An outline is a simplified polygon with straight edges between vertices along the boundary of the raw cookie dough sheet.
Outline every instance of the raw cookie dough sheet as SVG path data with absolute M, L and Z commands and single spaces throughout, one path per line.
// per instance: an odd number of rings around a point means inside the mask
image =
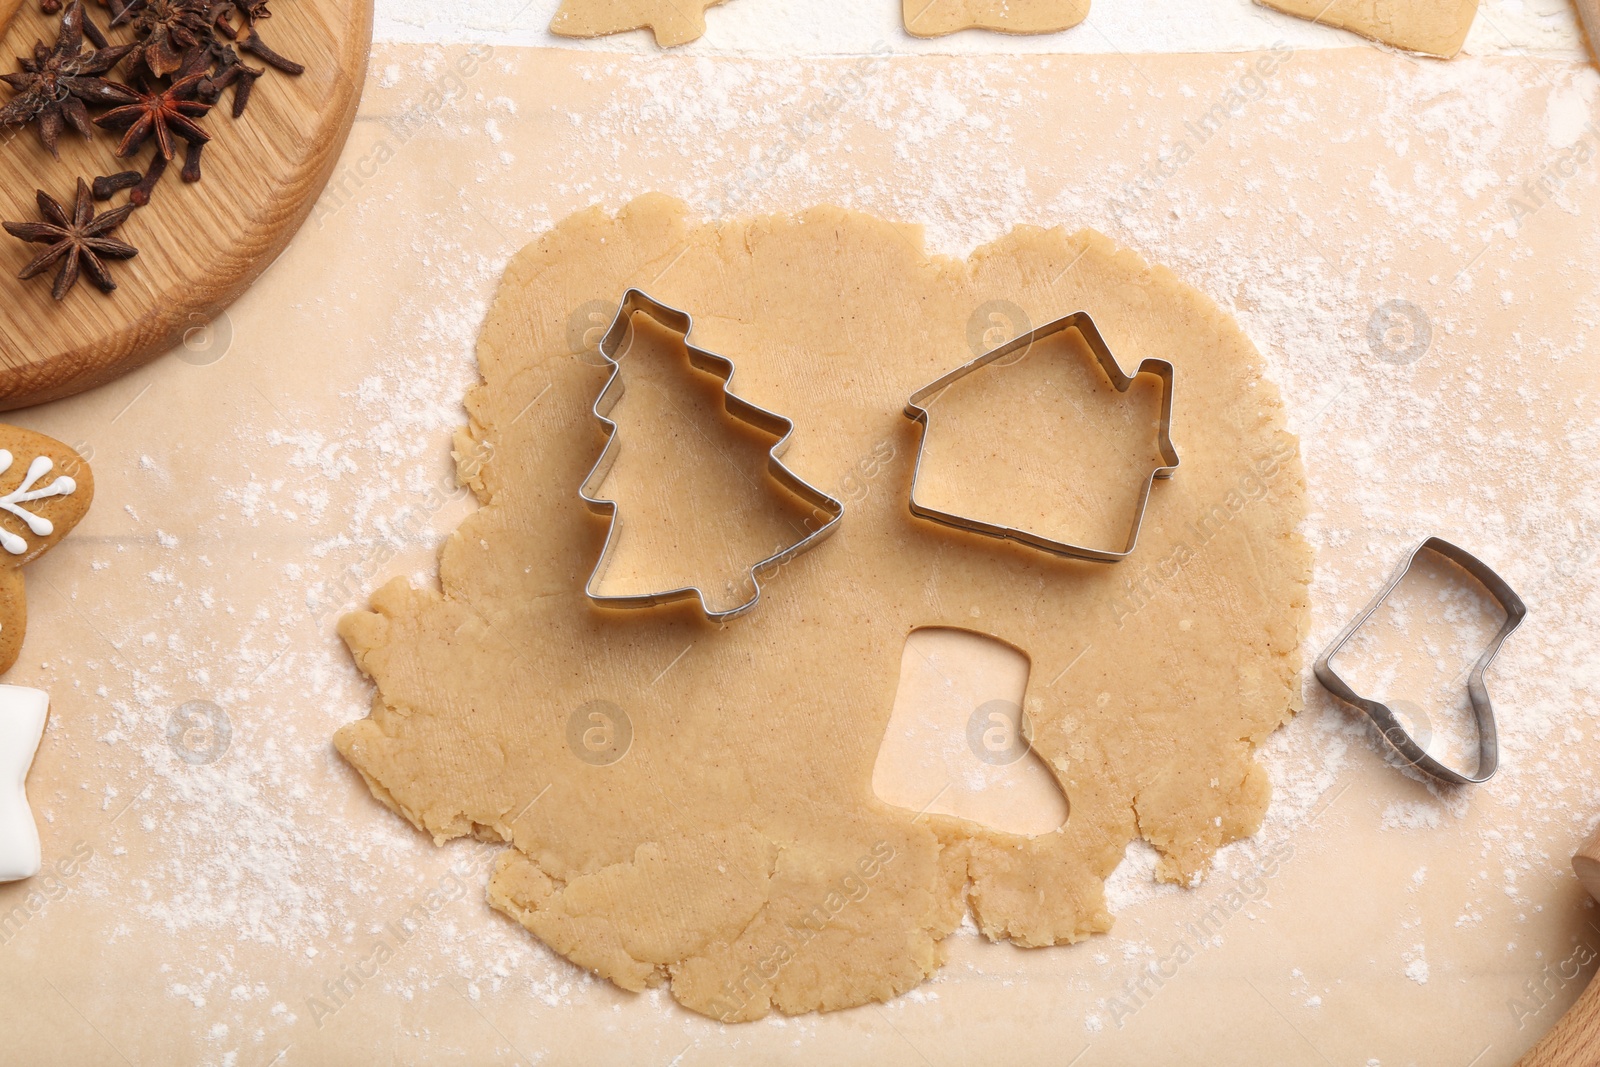
M 1526 58 L 1427 65 L 1369 50 L 1214 57 L 742 62 L 390 47 L 374 54 L 374 80 L 340 169 L 307 229 L 244 299 L 183 349 L 121 382 L 17 420 L 76 446 L 96 465 L 97 505 L 74 535 L 30 571 L 30 641 L 8 681 L 52 691 L 51 721 L 30 781 L 50 877 L 0 890 L 0 1024 L 20 1059 L 91 1063 L 588 1062 L 1010 1062 L 1511 1063 L 1575 998 L 1600 942 L 1565 862 L 1600 802 L 1582 783 L 1596 756 L 1583 609 L 1600 591 L 1589 567 L 1600 516 L 1578 477 L 1594 438 L 1592 333 L 1598 309 L 1593 71 Z M 962 255 L 1020 223 L 1098 228 L 1231 309 L 1267 360 L 1305 454 L 1316 565 L 1311 652 L 1371 594 L 1403 547 L 1429 531 L 1458 539 L 1498 567 L 1532 609 L 1490 676 L 1504 746 L 1501 776 L 1467 795 L 1438 796 L 1392 769 L 1351 714 L 1308 688 L 1306 710 L 1263 747 L 1275 795 L 1259 837 L 1225 849 L 1198 891 L 1151 886 L 1152 853 L 1135 848 L 1109 887 L 1114 931 L 1072 947 L 1023 952 L 958 931 L 936 978 L 892 1004 L 729 1028 L 585 977 L 482 902 L 492 848 L 465 841 L 439 850 L 375 803 L 328 739 L 371 699 L 332 628 L 390 575 L 433 581 L 435 546 L 470 509 L 447 456 L 484 311 L 508 257 L 560 218 L 598 201 L 613 209 L 650 189 L 674 194 L 707 215 L 743 215 L 834 202 L 927 228 L 933 251 Z M 656 104 L 669 84 L 684 103 L 670 114 Z

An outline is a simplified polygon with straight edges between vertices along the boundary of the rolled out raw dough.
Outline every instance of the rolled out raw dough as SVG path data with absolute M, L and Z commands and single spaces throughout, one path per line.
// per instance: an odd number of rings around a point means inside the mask
M 1294 530 L 1305 510 L 1301 461 L 1261 358 L 1235 324 L 1200 293 L 1091 231 L 1019 229 L 961 262 L 924 254 L 919 230 L 830 207 L 786 217 L 690 226 L 680 202 L 649 195 L 614 216 L 595 208 L 565 220 L 510 263 L 479 343 L 482 383 L 468 394 L 469 425 L 456 436 L 459 469 L 482 504 L 442 549 L 439 592 L 392 580 L 340 632 L 377 689 L 370 717 L 340 729 L 335 743 L 383 802 L 440 841 L 467 834 L 509 843 L 489 884 L 490 901 L 569 959 L 633 990 L 665 982 L 687 1008 L 728 1020 L 841 1008 L 904 993 L 941 965 L 940 943 L 969 906 L 986 935 L 1030 947 L 1067 943 L 1111 926 L 1102 887 L 1136 835 L 1160 850 L 1160 878 L 1195 882 L 1220 844 L 1255 832 L 1270 791 L 1253 749 L 1299 707 L 1299 644 L 1306 621 L 1310 550 Z M 694 314 L 696 342 L 736 362 L 736 392 L 797 425 L 785 464 L 847 505 L 840 531 L 769 578 L 758 609 L 719 629 L 695 607 L 603 612 L 582 592 L 607 528 L 577 497 L 604 440 L 590 409 L 606 374 L 593 350 L 573 351 L 571 328 L 632 284 Z M 901 414 L 907 395 L 968 358 L 996 300 L 1038 323 L 1086 308 L 1125 367 L 1159 355 L 1177 367 L 1172 432 L 1183 466 L 1153 491 L 1137 556 L 1116 566 L 1074 562 L 912 518 L 906 501 L 920 429 Z M 1035 746 L 1071 805 L 1061 829 L 1029 838 L 883 804 L 870 785 L 910 630 L 927 626 L 972 629 L 1020 648 L 1032 661 L 1025 701 Z M 658 436 L 637 420 L 622 438 L 615 476 L 661 493 L 719 463 L 718 451 L 664 419 Z M 1094 475 L 1072 465 L 1082 435 L 1062 406 L 1083 401 L 1013 387 L 1000 411 L 987 390 L 963 394 L 975 436 L 1003 420 L 1036 419 L 1066 478 Z M 674 542 L 639 522 L 626 528 L 646 555 Z M 985 510 L 1010 482 L 970 487 Z
M 1091 0 L 902 0 L 903 19 L 908 33 L 918 37 L 936 37 L 967 29 L 985 29 L 1017 34 L 1040 34 L 1060 31 L 1077 25 L 1087 17 Z
M 1345 29 L 1401 49 L 1450 59 L 1459 52 L 1475 17 L 1479 0 L 1256 0 L 1263 5 L 1323 24 Z
M 705 33 L 704 10 L 725 0 L 563 0 L 550 25 L 550 31 L 557 35 L 578 38 L 590 38 L 637 29 L 651 28 L 658 46 L 669 47 L 693 41 Z

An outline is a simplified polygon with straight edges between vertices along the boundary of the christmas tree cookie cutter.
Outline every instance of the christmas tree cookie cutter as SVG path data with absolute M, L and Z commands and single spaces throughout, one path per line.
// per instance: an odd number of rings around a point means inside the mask
M 611 372 L 592 409 L 607 438 L 601 454 L 580 487 L 579 495 L 592 511 L 610 518 L 606 539 L 585 587 L 586 596 L 598 606 L 613 608 L 647 608 L 695 598 L 710 621 L 725 622 L 753 610 L 762 596 L 761 578 L 820 543 L 836 530 L 844 514 L 844 504 L 799 478 L 779 460 L 794 430 L 794 422 L 742 399 L 733 392 L 734 362 L 696 346 L 690 339 L 693 323 L 691 314 L 658 301 L 636 288 L 627 289 L 613 320 L 598 347 Z M 768 451 L 767 471 L 782 486 L 810 506 L 821 525 L 796 542 L 749 567 L 753 592 L 748 600 L 728 610 L 712 610 L 700 586 L 693 586 L 640 594 L 602 594 L 595 589 L 607 566 L 618 527 L 617 502 L 596 495 L 617 456 L 616 424 L 607 417 L 624 393 L 620 361 L 631 333 L 633 315 L 641 311 L 674 332 L 681 334 L 692 366 L 722 379 L 725 410 L 732 416 L 778 439 Z
M 1128 557 L 1135 550 L 1154 480 L 1170 478 L 1181 462 L 1170 437 L 1175 371 L 1169 360 L 1145 358 L 1131 376 L 1124 373 L 1087 312 L 1078 311 L 1019 336 L 940 377 L 912 394 L 905 409 L 905 417 L 924 425 L 912 482 L 910 506 L 913 515 L 955 528 L 1017 542 L 1064 557 L 1095 562 L 1116 562 Z M 981 369 L 1021 352 L 1025 354 L 1034 344 L 1057 333 L 1076 329 L 1117 391 L 1125 394 L 1138 376 L 1154 373 L 1163 383 L 1157 445 L 1164 465 L 1152 469 L 1143 482 L 1126 543 L 1120 550 L 1069 544 L 1029 530 L 1004 526 L 944 511 L 918 502 L 917 492 L 930 429 L 930 403 L 957 381 Z
M 1494 715 L 1485 680 L 1486 673 L 1505 641 L 1526 617 L 1526 604 L 1494 570 L 1465 550 L 1438 537 L 1428 537 L 1413 548 L 1385 586 L 1347 626 L 1315 662 L 1313 671 L 1320 684 L 1336 697 L 1363 710 L 1391 746 L 1414 767 L 1440 781 L 1452 784 L 1483 784 L 1497 771 L 1498 747 Z M 1456 564 L 1479 583 L 1495 598 L 1507 615 L 1503 624 L 1470 670 L 1467 687 L 1476 722 L 1479 741 L 1478 767 L 1473 775 L 1462 774 L 1433 759 L 1414 739 L 1386 704 L 1356 693 L 1331 666 L 1331 661 L 1398 586 L 1423 551 L 1430 551 Z

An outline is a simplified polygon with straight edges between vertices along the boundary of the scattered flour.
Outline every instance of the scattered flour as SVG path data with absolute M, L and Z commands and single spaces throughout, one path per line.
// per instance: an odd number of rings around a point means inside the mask
M 1434 829 L 1441 825 L 1441 810 L 1437 805 L 1424 802 L 1402 802 L 1389 804 L 1382 814 L 1382 824 L 1385 829 L 1417 829 L 1421 828 Z
M 491 250 L 461 242 L 464 211 L 448 203 L 406 206 L 407 242 L 428 303 L 401 308 L 351 361 L 328 372 L 344 416 L 310 421 L 287 400 L 287 419 L 244 420 L 217 452 L 249 473 L 235 483 L 203 485 L 217 512 L 180 540 L 129 507 L 126 520 L 174 561 L 148 573 L 141 611 L 96 620 L 106 641 L 89 655 L 52 661 L 53 684 L 85 684 L 106 695 L 79 737 L 84 779 L 114 827 L 73 889 L 187 946 L 159 977 L 173 997 L 229 1019 L 206 1036 L 257 1063 L 272 1059 L 267 1036 L 292 1035 L 386 927 L 433 893 L 450 897 L 417 934 L 429 950 L 398 951 L 372 982 L 405 1001 L 456 988 L 424 965 L 441 959 L 476 983 L 466 997 L 507 989 L 548 1010 L 610 1003 L 611 992 L 485 911 L 479 873 L 450 882 L 455 864 L 475 861 L 470 842 L 438 850 L 397 819 L 378 814 L 328 742 L 335 727 L 362 713 L 369 694 L 331 633 L 334 620 L 395 572 L 434 582 L 433 552 L 469 506 L 449 480 L 448 442 L 475 374 L 472 346 L 505 259 L 560 214 L 542 201 L 619 203 L 652 187 L 678 194 L 705 216 L 793 209 L 825 199 L 926 226 L 934 250 L 959 255 L 1021 223 L 1095 225 L 1201 288 L 1238 319 L 1265 355 L 1305 448 L 1313 501 L 1329 499 L 1327 470 L 1357 470 L 1365 479 L 1357 499 L 1313 513 L 1304 532 L 1319 550 L 1308 651 L 1326 642 L 1367 594 L 1398 546 L 1439 525 L 1461 529 L 1528 599 L 1534 614 L 1497 666 L 1503 769 L 1490 798 L 1527 797 L 1499 826 L 1521 853 L 1473 820 L 1465 798 L 1436 795 L 1354 815 L 1395 834 L 1460 833 L 1485 850 L 1478 885 L 1507 885 L 1582 819 L 1547 783 L 1562 771 L 1548 744 L 1577 723 L 1592 733 L 1600 708 L 1572 693 L 1600 691 L 1600 659 L 1587 650 L 1600 593 L 1587 567 L 1600 526 L 1600 500 L 1574 493 L 1570 476 L 1600 444 L 1590 396 L 1561 399 L 1484 361 L 1462 369 L 1476 390 L 1434 394 L 1435 365 L 1389 367 L 1367 361 L 1366 313 L 1375 293 L 1394 292 L 1397 245 L 1474 235 L 1492 248 L 1480 270 L 1428 281 L 1416 298 L 1450 310 L 1477 284 L 1515 292 L 1494 265 L 1530 254 L 1506 219 L 1505 200 L 1575 133 L 1596 96 L 1594 74 L 1464 60 L 1404 67 L 1382 114 L 1362 117 L 1376 133 L 1368 196 L 1395 220 L 1391 231 L 1320 231 L 1309 208 L 1262 195 L 1274 176 L 1240 168 L 1237 183 L 1196 193 L 1173 181 L 1127 201 L 1138 174 L 1111 170 L 1062 186 L 1004 163 L 1042 99 L 1014 63 L 976 55 L 931 85 L 890 60 L 858 60 L 867 90 L 731 198 L 728 165 L 783 122 L 820 75 L 806 64 L 776 60 L 659 60 L 598 50 L 591 71 L 623 90 L 580 111 L 528 100 L 520 108 L 563 123 L 556 142 L 629 144 L 628 174 L 569 171 L 549 190 L 518 180 L 515 165 L 482 187 L 501 232 Z M 1306 683 L 1307 711 L 1261 746 L 1274 800 L 1259 835 L 1223 849 L 1203 893 L 1224 892 L 1260 875 L 1283 844 L 1316 848 L 1311 828 L 1358 766 L 1382 757 L 1365 727 Z M 487 0 L 448 5 L 397 0 L 380 5 L 381 34 L 494 37 Z M 525 117 L 493 89 L 491 76 L 437 114 L 433 133 L 468 152 Z M 1585 290 L 1564 323 L 1525 322 L 1496 349 L 1507 366 L 1532 353 L 1583 360 L 1600 308 Z M 171 709 L 201 693 L 232 719 L 227 757 L 198 766 L 180 758 L 166 737 Z M 1297 72 L 1288 92 L 1248 120 L 1285 136 L 1328 134 L 1330 89 Z M 1106 888 L 1111 910 L 1127 915 L 1180 889 L 1151 882 L 1155 852 L 1137 840 Z M 441 72 L 442 51 L 379 50 L 375 82 L 419 100 Z M 250 538 L 249 564 L 282 576 L 265 601 L 233 600 L 221 545 Z M 1173 938 L 1147 931 L 1094 960 L 1118 978 L 1147 972 Z M 1098 86 L 1094 106 L 1125 108 L 1136 136 L 1149 95 L 1172 91 L 1119 79 Z M 1456 338 L 1488 327 L 1446 309 L 1435 324 L 1438 350 L 1466 364 Z M 1255 213 L 1271 222 L 1212 242 L 1193 240 L 1194 227 Z M 1570 431 L 1553 441 L 1518 417 L 1567 402 Z M 262 983 L 252 962 L 274 953 L 297 960 L 292 981 Z M 380 198 L 350 206 L 357 228 L 384 224 L 396 206 Z M 332 319 L 351 305 L 342 285 L 298 310 Z M 1514 105 L 1548 97 L 1536 138 L 1515 123 Z M 155 493 L 168 481 L 161 456 L 125 475 Z M 863 141 L 887 142 L 886 168 L 866 171 L 855 164 Z M 1421 944 L 1404 954 L 1404 976 L 1424 985 L 1429 966 Z M 540 34 L 550 5 L 534 3 L 511 36 Z M 1418 165 L 1412 144 L 1443 145 L 1449 168 Z M 1527 490 L 1514 509 L 1494 489 L 1503 475 Z M 1239 130 L 1226 130 L 1214 152 L 1248 151 Z M 759 0 L 733 0 L 712 17 L 764 10 Z M 1578 215 L 1582 198 L 1569 190 L 1549 210 Z M 96 549 L 95 570 L 121 567 L 116 550 Z M 1491 388 L 1511 399 L 1492 414 L 1478 395 Z M 1439 440 L 1452 440 L 1452 467 L 1436 462 Z M 101 759 L 118 766 L 115 784 L 99 782 Z M 1437 253 L 1465 263 L 1478 245 Z M 1592 174 L 1576 190 L 1593 202 Z M 1477 904 L 1457 924 L 1481 923 Z M 156 854 L 138 867 L 118 857 Z
M 1402 956 L 1405 963 L 1404 973 L 1407 978 L 1423 986 L 1428 982 L 1429 974 L 1429 967 L 1427 962 L 1423 945 L 1418 944 Z

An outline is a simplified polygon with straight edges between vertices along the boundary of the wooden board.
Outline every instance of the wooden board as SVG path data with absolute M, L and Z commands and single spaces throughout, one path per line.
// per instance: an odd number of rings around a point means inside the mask
M 20 5 L 22 0 L 0 0 L 0 33 L 3 33 L 8 23 Z
M 231 90 L 205 125 L 214 138 L 204 154 L 204 180 L 185 185 L 174 169 L 161 181 L 149 206 L 136 212 L 115 236 L 140 249 L 138 258 L 111 266 L 119 289 L 109 296 L 82 282 L 61 302 L 52 301 L 48 276 L 22 282 L 15 276 L 39 249 L 0 233 L 0 411 L 72 395 L 113 379 L 168 350 L 227 306 L 276 258 L 311 210 L 349 133 L 364 81 L 372 24 L 372 0 L 279 0 L 261 34 L 279 53 L 306 65 L 306 73 L 294 78 L 270 69 L 257 83 L 246 116 L 235 122 L 228 113 Z M 151 148 L 129 161 L 114 158 L 115 138 L 108 133 L 89 143 L 68 130 L 61 138 L 61 161 L 53 160 L 30 127 L 0 142 L 0 219 L 34 221 L 36 188 L 68 202 L 79 176 L 87 178 L 146 166 Z M 37 39 L 54 40 L 56 19 L 25 3 L 0 41 L 0 59 L 8 72 Z M 92 16 L 105 25 L 105 10 L 91 6 Z M 0 23 L 8 3 L 0 0 Z

